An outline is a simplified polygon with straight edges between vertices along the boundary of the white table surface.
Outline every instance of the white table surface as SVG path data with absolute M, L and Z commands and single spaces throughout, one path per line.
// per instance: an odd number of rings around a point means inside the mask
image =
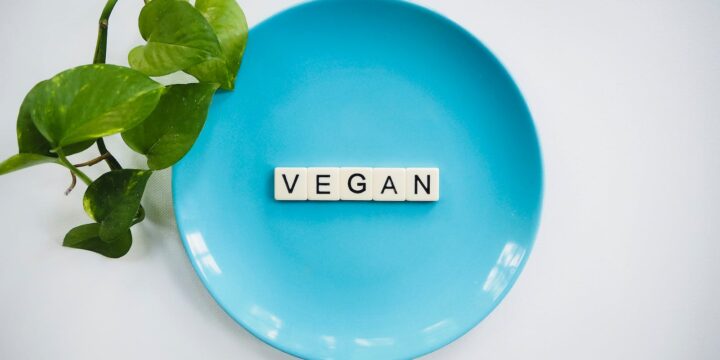
M 420 0 L 471 30 L 504 62 L 522 90 L 534 116 L 542 144 L 546 175 L 545 204 L 537 243 L 522 276 L 503 303 L 472 332 L 426 359 L 720 359 L 720 62 L 720 3 L 716 0 L 504 1 Z M 62 193 L 70 181 L 66 170 L 48 165 L 0 177 L 0 228 L 3 232 L 0 256 L 0 359 L 289 359 L 251 336 L 221 311 L 196 277 L 180 243 L 171 214 L 168 171 L 153 176 L 145 200 L 149 219 L 134 229 L 136 242 L 126 258 L 111 261 L 95 254 L 61 247 L 62 236 L 73 226 L 87 221 L 81 205 L 82 185 L 67 198 Z M 16 152 L 15 118 L 23 96 L 36 83 L 64 69 L 91 61 L 102 0 L 3 0 L 0 11 L 0 158 Z M 120 0 L 111 21 L 108 62 L 126 65 L 126 53 L 140 41 L 135 22 L 142 0 Z M 297 1 L 242 0 L 251 26 Z M 127 152 L 118 153 L 125 164 L 141 166 L 141 159 Z M 120 144 L 115 138 L 108 145 L 117 153 Z

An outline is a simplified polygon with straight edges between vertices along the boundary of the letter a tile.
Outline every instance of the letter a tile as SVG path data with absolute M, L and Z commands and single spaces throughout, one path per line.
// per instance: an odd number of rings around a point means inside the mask
M 405 176 L 406 170 L 403 168 L 373 168 L 373 201 L 405 201 L 405 190 L 406 181 Z

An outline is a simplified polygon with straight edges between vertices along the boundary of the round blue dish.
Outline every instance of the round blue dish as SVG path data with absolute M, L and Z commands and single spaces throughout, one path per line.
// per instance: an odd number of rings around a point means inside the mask
M 352 359 L 397 359 L 414 357 L 433 351 L 461 336 L 484 318 L 499 303 L 515 281 L 531 251 L 541 210 L 542 172 L 540 152 L 533 122 L 520 92 L 504 68 L 479 41 L 452 22 L 428 10 L 402 1 L 316 1 L 280 13 L 252 29 L 235 91 L 217 93 L 206 124 L 194 148 L 173 170 L 174 205 L 180 233 L 192 262 L 206 287 L 226 312 L 259 339 L 283 351 L 303 358 Z M 441 175 L 440 201 L 435 203 L 329 202 L 278 202 L 273 199 L 273 168 L 279 166 L 439 167 Z

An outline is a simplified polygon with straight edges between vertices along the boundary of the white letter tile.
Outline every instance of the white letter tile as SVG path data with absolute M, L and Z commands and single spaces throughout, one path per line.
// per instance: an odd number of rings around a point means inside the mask
M 276 200 L 304 201 L 308 199 L 307 194 L 307 168 L 292 168 L 276 167 L 274 173 L 274 195 Z
M 406 183 L 405 174 L 406 172 L 404 168 L 373 168 L 373 200 L 378 201 L 405 201 L 405 189 Z
M 373 169 L 357 167 L 358 168 L 340 168 L 340 200 L 361 201 L 368 201 L 373 199 Z
M 406 201 L 439 201 L 439 168 L 406 168 Z
M 307 168 L 307 174 L 308 178 L 307 187 L 308 200 L 331 201 L 337 201 L 340 199 L 339 182 L 339 168 L 321 167 L 315 168 Z

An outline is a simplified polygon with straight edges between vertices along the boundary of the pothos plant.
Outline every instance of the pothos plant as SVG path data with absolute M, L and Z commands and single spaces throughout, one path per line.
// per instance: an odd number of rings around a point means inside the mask
M 65 235 L 63 246 L 88 250 L 113 258 L 121 257 L 129 251 L 132 243 L 131 227 L 143 221 L 145 213 L 140 203 L 148 180 L 154 171 L 171 167 L 189 151 L 203 127 L 213 95 L 218 89 L 232 90 L 245 48 L 248 30 L 243 12 L 234 0 L 197 0 L 194 5 L 184 0 L 147 0 L 139 15 L 139 31 L 146 43 L 131 50 L 128 57 L 129 67 L 105 64 L 109 16 L 118 0 L 108 0 L 101 14 L 93 64 L 68 69 L 34 86 L 22 102 L 17 120 L 17 136 L 19 153 L 0 163 L 0 176 L 30 166 L 47 163 L 63 166 L 69 170 L 72 180 L 66 194 L 73 190 L 78 178 L 87 185 L 82 206 L 93 222 L 75 227 Z M 125 169 L 108 150 L 102 138 L 118 133 L 132 150 L 146 156 L 148 169 Z M 180 71 L 192 75 L 198 83 L 163 85 L 151 78 Z M 100 156 L 75 164 L 69 157 L 88 149 L 95 143 Z M 94 180 L 80 169 L 105 161 L 109 170 Z

